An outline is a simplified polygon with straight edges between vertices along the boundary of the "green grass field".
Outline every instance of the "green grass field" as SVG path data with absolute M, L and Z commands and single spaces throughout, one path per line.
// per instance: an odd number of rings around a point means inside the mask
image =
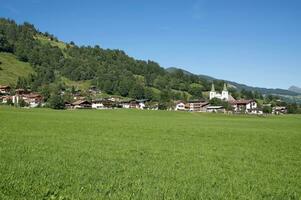
M 160 199 L 285 199 L 301 199 L 301 115 L 287 116 L 261 117 L 253 116 L 233 116 L 209 114 L 160 111 L 114 110 L 92 110 L 60 111 L 41 109 L 19 109 L 0 107 L 0 199 Z
M 22 62 L 18 60 L 17 59 L 13 54 L 9 53 L 0 52 L 0 63 L 1 61 L 0 68 L 0 84 L 8 85 L 7 84 L 15 85 L 18 78 L 19 77 L 26 77 L 30 74 L 35 72 L 33 70 L 29 63 Z

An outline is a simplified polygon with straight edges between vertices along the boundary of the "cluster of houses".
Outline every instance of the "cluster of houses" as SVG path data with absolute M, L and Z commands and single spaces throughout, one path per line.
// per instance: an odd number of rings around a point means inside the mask
M 15 90 L 15 94 L 13 95 L 10 94 L 11 89 L 10 86 L 4 86 L 0 85 L 0 102 L 2 102 L 4 104 L 11 102 L 13 104 L 21 104 L 22 101 L 25 106 L 32 107 L 32 108 L 37 107 L 43 104 L 43 96 L 37 93 L 33 93 L 29 91 L 23 89 L 19 89 Z
M 78 95 L 74 95 L 74 102 L 65 102 L 65 107 L 68 109 L 110 109 L 114 108 L 137 109 L 141 109 L 158 110 L 158 103 L 151 102 L 146 99 L 142 99 L 138 100 L 132 99 L 124 100 L 119 97 L 115 96 L 108 98 L 95 99 L 91 101 L 86 100 L 85 97 Z M 27 90 L 21 89 L 16 89 L 13 95 L 11 93 L 11 88 L 7 86 L 0 85 L 0 102 L 5 104 L 9 102 L 12 104 L 20 104 L 20 102 L 23 102 L 24 106 L 30 107 L 32 108 L 45 105 L 43 101 L 42 95 Z M 213 83 L 211 90 L 209 93 L 209 100 L 216 98 L 226 102 L 232 107 L 231 112 L 237 113 L 256 114 L 263 114 L 262 110 L 258 108 L 258 105 L 256 101 L 251 99 L 251 100 L 242 99 L 238 100 L 234 99 L 229 93 L 225 84 L 223 89 L 221 93 L 216 91 Z M 198 112 L 204 112 L 225 113 L 230 111 L 222 105 L 211 105 L 208 101 L 204 100 L 192 100 L 187 102 L 183 101 L 175 101 L 172 107 L 169 108 L 169 110 L 181 111 Z M 286 107 L 273 107 L 272 114 L 286 114 L 287 112 Z M 92 93 L 95 91 L 92 87 L 90 93 Z
M 209 98 L 210 100 L 216 98 L 229 103 L 232 107 L 233 112 L 238 113 L 259 114 L 263 114 L 261 110 L 257 108 L 257 102 L 254 100 L 235 100 L 228 92 L 226 84 L 225 84 L 222 92 L 220 93 L 216 92 L 215 89 L 214 84 L 212 84 L 212 88 L 209 94 Z M 227 112 L 226 108 L 224 106 L 220 105 L 210 105 L 210 103 L 204 100 L 194 100 L 186 102 L 182 101 L 177 101 L 176 103 L 175 110 L 180 111 L 201 112 L 218 112 L 223 113 Z
M 136 109 L 146 109 L 157 110 L 159 106 L 155 105 L 152 105 L 148 104 L 148 99 L 136 100 L 133 99 L 124 101 L 125 100 L 121 100 L 114 98 L 101 98 L 103 99 L 98 99 L 90 101 L 82 99 L 83 100 L 78 100 L 72 103 L 66 102 L 65 103 L 65 107 L 71 109 L 105 109 L 120 108 L 124 108 L 131 109 L 129 108 Z

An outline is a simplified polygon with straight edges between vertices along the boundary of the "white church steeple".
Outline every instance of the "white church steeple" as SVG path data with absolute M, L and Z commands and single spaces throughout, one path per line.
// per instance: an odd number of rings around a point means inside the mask
M 226 101 L 230 100 L 229 99 L 229 91 L 228 93 L 226 82 L 224 85 L 223 90 L 221 94 L 216 92 L 215 90 L 214 83 L 212 83 L 212 87 L 211 90 L 209 94 L 209 98 L 210 100 L 214 98 L 216 98 Z
M 229 93 L 228 92 L 226 83 L 224 83 L 224 85 L 222 93 L 222 100 L 228 101 L 229 99 Z
M 216 97 L 216 93 L 214 85 L 214 83 L 212 83 L 212 87 L 210 93 L 210 100 Z

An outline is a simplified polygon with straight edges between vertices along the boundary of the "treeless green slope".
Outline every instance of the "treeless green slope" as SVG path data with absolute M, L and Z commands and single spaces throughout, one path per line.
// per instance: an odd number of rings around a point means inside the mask
M 0 84 L 9 85 L 15 85 L 18 77 L 25 77 L 34 72 L 32 68 L 29 63 L 22 62 L 18 60 L 17 59 L 13 54 L 9 53 L 0 52 Z

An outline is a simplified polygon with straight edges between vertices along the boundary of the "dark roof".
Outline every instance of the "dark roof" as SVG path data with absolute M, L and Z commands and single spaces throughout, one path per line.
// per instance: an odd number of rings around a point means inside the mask
M 75 101 L 75 102 L 71 104 L 75 105 L 88 104 L 92 104 L 88 101 L 84 100 L 77 100 L 79 101 Z

